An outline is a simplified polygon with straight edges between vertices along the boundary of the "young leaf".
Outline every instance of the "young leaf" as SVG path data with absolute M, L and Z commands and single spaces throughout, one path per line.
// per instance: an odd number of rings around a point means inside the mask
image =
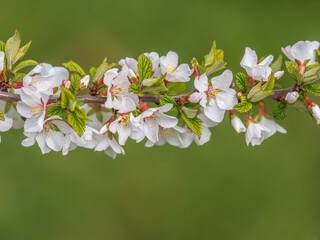
M 320 96 L 320 87 L 319 85 L 309 84 L 310 85 L 306 85 L 302 87 L 303 90 L 313 94 L 317 96 Z
M 0 42 L 0 51 L 4 52 L 5 50 L 5 43 L 1 41 Z
M 199 110 L 199 109 L 188 108 L 184 106 L 181 108 L 181 109 L 185 115 L 189 118 L 191 118 L 191 119 L 196 117 Z
M 0 121 L 5 121 L 4 115 L 1 109 L 0 110 Z
M 177 110 L 177 109 L 179 106 L 174 99 L 173 99 L 169 96 L 165 95 L 160 99 L 160 103 L 162 107 L 163 106 L 169 103 L 173 104 L 173 106 L 171 110 L 169 111 L 173 111 Z
M 191 131 L 195 133 L 200 139 L 201 137 L 202 129 L 202 125 L 201 121 L 198 117 L 190 118 L 187 117 L 184 112 L 181 112 L 181 116 L 183 120 L 187 125 Z
M 69 110 L 68 118 L 68 122 L 72 127 L 76 133 L 80 136 L 82 136 L 85 130 L 85 120 L 81 117 L 79 116 L 77 111 L 74 112 L 70 111 Z
M 244 92 L 247 92 L 248 88 L 248 77 L 243 73 L 237 73 L 236 76 L 236 83 L 239 88 Z
M 144 87 L 142 90 L 143 94 L 145 92 L 150 92 L 154 91 L 159 92 L 164 92 L 168 91 L 168 90 L 163 82 L 162 84 L 155 86 L 148 87 Z
M 138 71 L 140 79 L 140 83 L 141 82 L 146 79 L 148 79 L 150 78 L 152 74 L 152 70 L 153 68 L 151 60 L 146 56 L 143 54 L 139 56 L 138 61 Z
M 163 83 L 164 79 L 166 78 L 166 74 L 164 75 L 163 75 L 157 78 L 153 78 L 145 79 L 142 83 L 143 86 L 150 87 L 156 85 L 161 85 L 159 84 Z
M 78 92 L 80 85 L 81 81 L 81 77 L 79 75 L 75 74 L 74 73 L 71 77 L 70 91 L 73 95 L 76 95 L 77 91 Z
M 306 72 L 305 71 L 304 78 L 304 82 L 308 82 L 309 83 L 314 82 L 320 79 L 320 66 L 316 66 L 318 67 L 315 67 Z
M 185 83 L 179 82 L 171 82 L 173 83 L 168 83 L 166 87 L 167 87 L 168 91 L 167 90 L 167 95 L 175 95 L 181 93 L 186 90 L 187 87 Z
M 274 74 L 272 72 L 269 77 L 268 82 L 263 86 L 263 90 L 269 92 L 273 90 L 275 82 Z
M 13 60 L 12 62 L 13 64 L 19 60 L 24 57 L 24 56 L 28 50 L 32 42 L 32 41 L 28 42 L 27 44 L 20 48 Z
M 285 63 L 287 70 L 290 75 L 294 80 L 302 82 L 301 81 L 300 70 L 297 63 L 292 61 L 285 61 Z
M 56 116 L 63 117 L 65 116 L 65 110 L 66 109 L 62 108 L 61 103 L 56 103 L 52 105 L 47 109 L 47 116 L 50 117 Z
M 77 73 L 81 75 L 80 76 L 84 77 L 86 74 L 84 70 L 76 63 L 72 61 L 69 61 L 69 62 L 62 64 L 65 68 L 66 68 L 71 72 Z
M 105 58 L 102 63 L 96 70 L 96 72 L 93 78 L 93 82 L 96 82 L 102 78 L 107 70 L 111 67 L 110 66 L 107 62 L 107 59 Z
M 26 67 L 33 66 L 39 65 L 38 64 L 36 61 L 32 60 L 27 60 L 20 62 L 14 69 L 15 73 L 16 72 Z
M 273 92 L 271 91 L 265 91 L 262 86 L 263 82 L 260 82 L 260 83 L 253 87 L 248 94 L 247 99 L 252 102 L 257 102 L 273 94 Z
M 92 79 L 93 79 L 96 73 L 97 69 L 93 67 L 91 68 L 90 69 L 90 75 Z
M 277 120 L 282 120 L 286 118 L 288 114 L 288 109 L 287 104 L 283 103 L 284 102 L 279 102 L 276 106 L 273 111 L 273 117 Z
M 76 104 L 74 95 L 67 89 L 63 87 L 59 88 L 61 89 L 61 104 L 62 108 L 70 108 L 71 106 L 71 109 L 69 110 L 73 111 Z
M 274 63 L 271 63 L 270 67 L 272 68 L 272 72 L 275 73 L 281 70 L 282 66 L 282 61 L 283 59 L 282 54 L 280 54 L 277 59 Z
M 144 95 L 138 87 L 137 85 L 133 84 L 131 84 L 129 90 L 129 91 L 134 93 L 139 96 L 144 96 Z
M 6 43 L 5 48 L 5 54 L 7 59 L 8 65 L 8 66 L 12 66 L 13 62 L 13 61 L 19 50 L 20 44 L 21 44 L 21 40 L 19 32 L 16 30 L 14 35 L 10 38 L 8 40 Z
M 241 102 L 233 108 L 239 112 L 244 113 L 250 111 L 252 108 L 252 103 L 248 102 L 247 98 L 244 96 L 241 97 Z

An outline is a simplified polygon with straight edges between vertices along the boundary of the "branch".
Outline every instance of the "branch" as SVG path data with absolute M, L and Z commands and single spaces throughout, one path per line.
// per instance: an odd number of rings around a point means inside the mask
M 94 96 L 90 95 L 87 95 L 83 96 L 76 96 L 76 100 L 77 99 L 84 101 L 85 103 L 89 103 L 104 104 L 107 98 L 106 97 Z M 19 94 L 16 94 L 4 92 L 0 92 L 0 100 L 8 101 L 13 102 L 17 102 L 21 101 L 21 98 Z M 291 88 L 282 89 L 278 90 L 273 90 L 274 94 L 273 94 L 268 97 L 273 99 L 278 100 L 282 97 L 283 97 L 289 92 L 295 91 L 295 87 L 291 87 Z M 163 95 L 159 95 L 155 96 L 144 96 L 140 97 L 143 102 L 155 102 L 155 103 L 159 102 Z M 176 95 L 169 96 L 172 98 L 176 101 L 184 97 L 187 97 L 196 91 L 194 89 L 192 92 Z M 48 103 L 49 104 L 53 103 L 57 103 L 61 99 L 58 97 L 50 97 Z

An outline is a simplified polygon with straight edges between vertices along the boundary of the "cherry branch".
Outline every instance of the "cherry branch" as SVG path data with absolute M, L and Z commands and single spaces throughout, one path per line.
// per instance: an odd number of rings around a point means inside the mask
M 99 96 L 85 95 L 83 96 L 76 96 L 76 100 L 77 99 L 84 101 L 85 103 L 89 103 L 104 104 L 107 98 L 105 97 Z M 281 89 L 277 90 L 273 90 L 273 94 L 267 97 L 274 99 L 274 100 L 278 100 L 282 97 L 286 97 L 284 96 L 289 92 L 295 91 L 296 90 L 295 86 L 290 88 Z M 12 102 L 17 102 L 21 101 L 21 98 L 19 94 L 16 94 L 4 92 L 0 92 L 0 100 L 2 100 Z M 151 102 L 158 103 L 163 96 L 164 95 L 158 95 L 156 96 L 142 96 L 140 97 L 141 101 L 146 102 Z M 184 97 L 187 97 L 196 91 L 194 89 L 192 92 L 169 96 L 176 101 L 177 101 Z M 49 99 L 48 104 L 60 102 L 60 97 L 55 97 L 51 96 Z

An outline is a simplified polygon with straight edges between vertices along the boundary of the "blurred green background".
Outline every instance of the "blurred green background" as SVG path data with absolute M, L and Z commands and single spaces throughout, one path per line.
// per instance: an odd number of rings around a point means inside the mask
M 79 149 L 62 158 L 60 152 L 42 156 L 38 147 L 24 148 L 20 145 L 23 135 L 21 131 L 2 133 L 0 165 L 0 239 L 6 240 L 101 239 L 153 239 L 244 239 L 248 240 L 281 239 L 320 240 L 320 188 L 319 127 L 306 115 L 291 109 L 289 118 L 280 123 L 289 131 L 286 135 L 277 134 L 262 145 L 254 148 L 245 146 L 244 135 L 236 134 L 226 118 L 225 122 L 212 129 L 212 140 L 203 147 L 193 146 L 184 150 L 168 146 L 149 149 L 131 141 L 126 147 L 126 155 L 113 160 L 102 153 Z M 20 30 L 24 43 L 31 39 L 33 43 L 27 57 L 57 65 L 71 59 L 79 63 L 87 70 L 92 66 L 97 66 L 105 56 L 115 62 L 126 56 L 136 57 L 143 52 L 156 51 L 163 55 L 170 50 L 178 51 L 181 62 L 188 62 L 193 57 L 199 58 L 209 51 L 213 39 L 217 40 L 218 47 L 224 49 L 229 68 L 234 72 L 240 71 L 239 63 L 247 45 L 257 50 L 259 55 L 271 54 L 278 56 L 280 47 L 293 44 L 299 40 L 320 40 L 319 13 L 320 1 L 253 1 L 165 0 L 161 1 L 133 0 L 114 1 L 16 0 L 1 2 L 0 27 L 0 37 L 4 41 L 10 37 L 16 28 Z M 289 84 L 290 80 L 282 80 Z

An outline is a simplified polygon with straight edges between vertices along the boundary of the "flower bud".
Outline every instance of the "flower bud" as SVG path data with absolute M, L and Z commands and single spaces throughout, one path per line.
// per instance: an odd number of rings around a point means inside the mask
M 105 134 L 108 130 L 107 124 L 105 124 L 105 126 L 104 124 L 100 130 L 99 134 L 101 135 Z
M 90 79 L 90 77 L 91 76 L 87 75 L 81 79 L 81 86 L 80 84 L 81 88 L 82 89 L 83 89 L 87 87 L 89 83 Z
M 239 118 L 235 115 L 231 117 L 231 122 L 232 126 L 235 130 L 237 133 L 246 132 L 246 128 L 240 118 Z
M 71 88 L 70 87 L 71 82 L 69 80 L 65 80 L 64 83 L 65 88 L 67 89 Z
M 314 105 L 311 109 L 312 114 L 315 119 L 317 120 L 317 123 L 319 126 L 320 122 L 320 109 L 318 105 Z
M 189 99 L 189 102 L 193 103 L 197 103 L 201 100 L 202 96 L 201 93 L 197 92 L 195 92 L 190 95 L 188 101 Z
M 129 69 L 128 72 L 128 76 L 130 79 L 135 78 L 136 80 L 137 77 L 135 73 L 132 69 Z
M 292 92 L 287 93 L 285 98 L 286 102 L 289 102 L 287 103 L 292 104 L 296 102 L 296 101 L 299 97 L 299 93 L 296 91 Z
M 14 84 L 12 85 L 14 89 L 18 89 L 23 87 L 23 82 L 14 82 L 16 83 L 12 83 Z
M 104 74 L 97 82 L 98 87 L 99 86 L 102 86 L 104 83 Z
M 144 103 L 142 103 L 144 102 L 140 103 L 140 108 L 142 111 L 143 112 L 147 110 L 148 110 L 148 106 Z
M 103 89 L 101 92 L 101 93 L 103 96 L 107 96 L 107 94 L 108 94 L 106 89 Z
M 274 75 L 275 79 L 277 79 L 277 80 L 281 78 L 284 74 L 284 71 L 277 71 Z

